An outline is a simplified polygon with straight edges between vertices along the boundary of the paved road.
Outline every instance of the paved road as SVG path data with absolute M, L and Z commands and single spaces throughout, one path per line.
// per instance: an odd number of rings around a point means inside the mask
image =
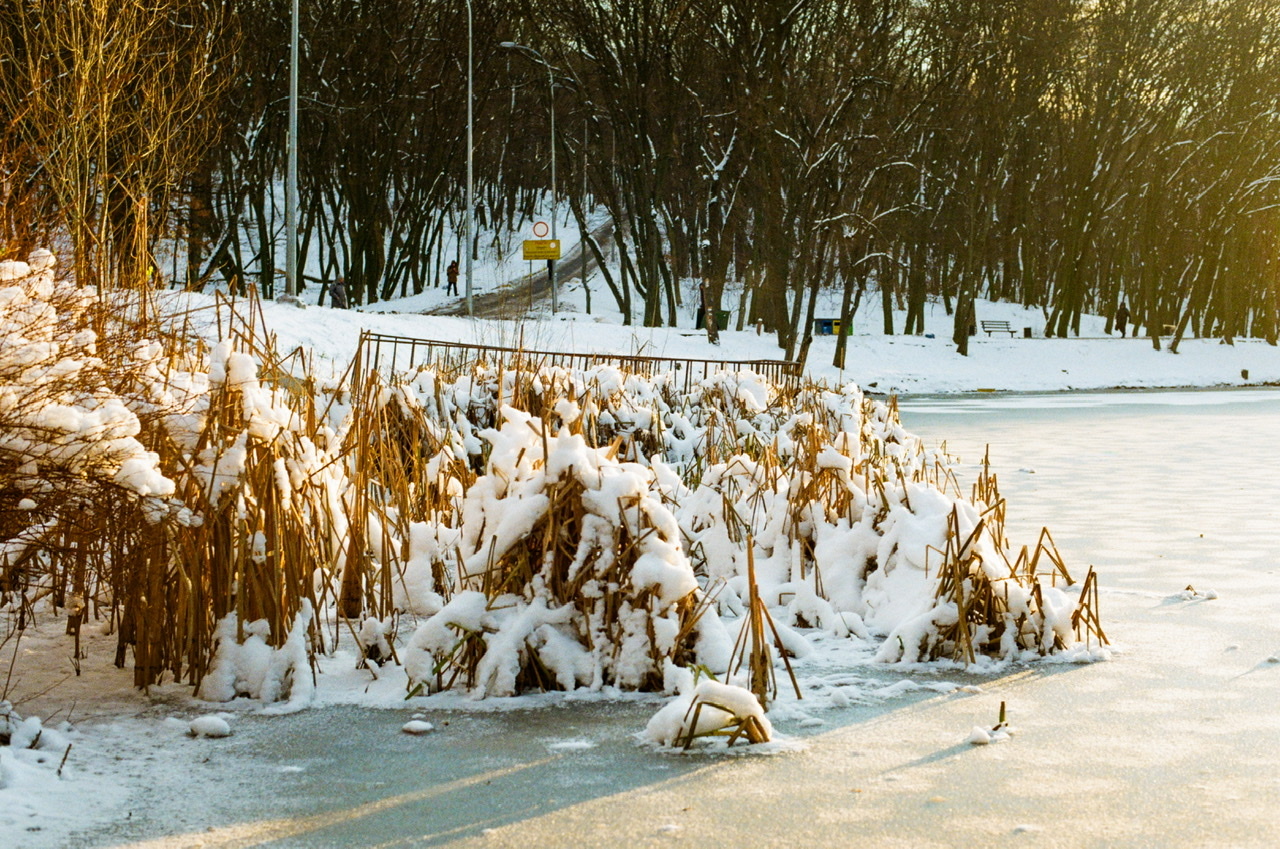
M 542 267 L 531 276 L 523 275 L 490 291 L 473 295 L 473 314 L 478 317 L 506 319 L 515 319 L 527 314 L 537 305 L 550 298 L 549 276 L 545 263 L 537 263 Z M 582 278 L 583 253 L 581 246 L 557 263 L 556 269 L 561 293 L 568 280 Z M 465 299 L 426 311 L 434 315 L 463 316 L 467 315 Z M 595 231 L 594 237 L 602 249 L 607 249 L 613 242 L 613 223 L 610 221 Z M 586 256 L 588 275 L 598 267 L 593 253 L 587 249 Z

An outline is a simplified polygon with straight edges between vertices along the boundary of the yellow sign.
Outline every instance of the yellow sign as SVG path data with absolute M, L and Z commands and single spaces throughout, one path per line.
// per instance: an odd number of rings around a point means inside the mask
M 561 257 L 560 240 L 523 240 L 523 260 L 559 260 Z

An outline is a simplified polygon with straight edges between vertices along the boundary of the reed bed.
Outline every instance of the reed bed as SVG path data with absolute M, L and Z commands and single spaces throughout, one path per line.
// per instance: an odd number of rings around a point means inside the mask
M 354 361 L 344 374 L 320 381 L 305 351 L 278 352 L 254 301 L 219 301 L 211 311 L 217 342 L 199 342 L 200 316 L 164 314 L 153 305 L 126 309 L 45 278 L 14 283 L 24 294 L 3 306 L 5 351 L 27 351 L 26 360 L 0 363 L 0 387 L 27 387 L 0 407 L 0 595 L 8 620 L 24 628 L 40 601 L 68 614 L 68 632 L 104 620 L 117 636 L 116 664 L 132 664 L 137 686 L 182 679 L 211 697 L 285 697 L 309 675 L 312 657 L 351 640 L 365 663 L 403 662 L 412 692 L 460 686 L 488 695 L 579 687 L 668 688 L 671 667 L 700 667 L 748 684 L 763 705 L 776 694 L 776 666 L 799 656 L 809 628 L 881 644 L 881 660 L 1009 658 L 1052 653 L 1079 641 L 1105 643 L 1092 570 L 1074 601 L 1057 586 L 1071 580 L 1048 532 L 1016 553 L 1004 536 L 1004 503 L 988 462 L 968 498 L 961 497 L 953 459 L 903 431 L 894 405 L 867 400 L 855 386 L 774 385 L 750 373 L 720 372 L 692 385 L 602 364 L 581 370 L 514 361 L 385 376 Z M 111 445 L 40 413 L 51 405 L 117 412 Z M 278 678 L 265 682 L 236 667 L 235 649 L 254 640 L 281 659 Z M 891 594 L 903 583 L 919 588 L 922 607 L 910 622 L 890 620 Z

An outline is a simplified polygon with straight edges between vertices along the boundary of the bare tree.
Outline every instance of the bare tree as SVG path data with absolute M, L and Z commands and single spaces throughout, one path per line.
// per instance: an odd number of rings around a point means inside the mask
M 208 109 L 226 81 L 215 68 L 229 45 L 223 3 L 166 0 L 144 3 L 103 0 L 19 0 L 0 11 L 0 62 L 3 66 L 0 103 L 14 121 L 16 137 L 39 167 L 40 177 L 56 202 L 57 221 L 72 242 L 77 280 L 104 288 L 145 286 L 155 269 L 149 253 L 156 234 L 164 230 L 170 203 L 193 166 L 216 135 Z

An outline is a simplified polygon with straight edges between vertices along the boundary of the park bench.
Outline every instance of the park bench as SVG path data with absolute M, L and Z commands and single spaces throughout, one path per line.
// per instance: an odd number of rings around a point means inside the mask
M 1007 332 L 1012 337 L 1016 335 L 1016 331 L 1013 329 L 1008 321 L 984 321 L 980 322 L 982 330 L 989 336 L 994 332 Z

